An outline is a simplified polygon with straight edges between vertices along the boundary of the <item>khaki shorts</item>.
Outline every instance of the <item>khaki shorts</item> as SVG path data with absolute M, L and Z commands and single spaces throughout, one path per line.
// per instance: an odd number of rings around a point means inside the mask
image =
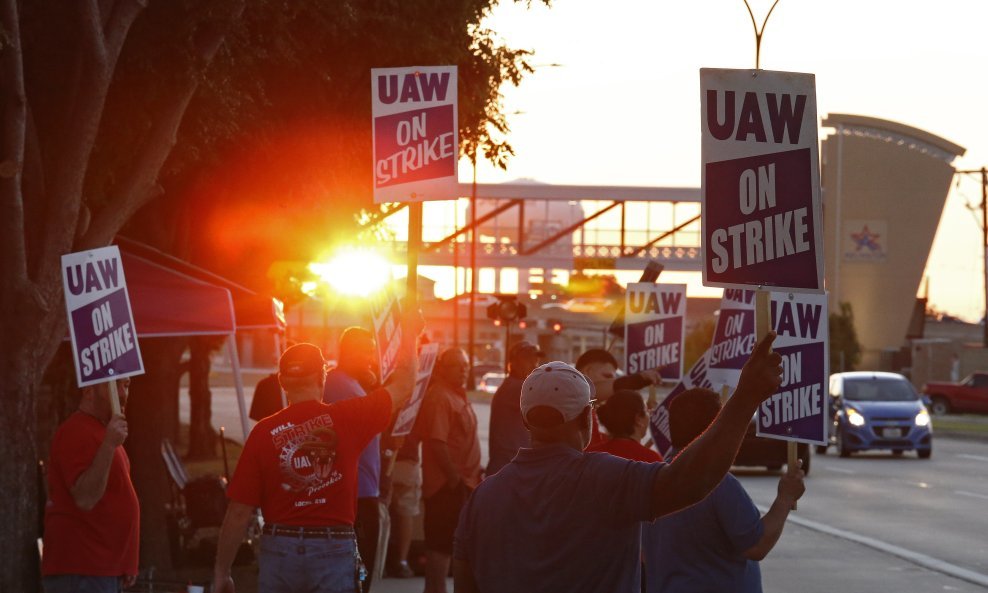
M 412 517 L 417 516 L 420 512 L 422 474 L 419 463 L 411 460 L 397 460 L 392 471 L 392 487 L 393 491 L 391 505 L 398 516 Z

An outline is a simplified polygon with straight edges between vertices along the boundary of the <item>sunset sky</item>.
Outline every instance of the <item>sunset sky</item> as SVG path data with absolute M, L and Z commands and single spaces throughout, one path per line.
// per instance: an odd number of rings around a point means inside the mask
M 699 74 L 700 67 L 747 68 L 754 66 L 754 37 L 750 18 L 742 0 L 667 1 L 663 0 L 555 0 L 551 9 L 539 4 L 504 2 L 485 23 L 513 47 L 533 49 L 538 70 L 517 88 L 504 89 L 516 155 L 506 172 L 482 165 L 477 174 L 481 183 L 527 178 L 550 183 L 613 185 L 696 186 L 700 183 Z M 981 0 L 781 0 L 770 18 L 762 45 L 761 68 L 816 73 L 818 114 L 851 113 L 892 120 L 922 129 L 968 148 L 966 155 L 953 162 L 957 169 L 976 169 L 988 164 L 988 83 L 983 76 L 988 57 L 983 31 L 988 19 L 988 3 Z M 936 307 L 973 321 L 981 317 L 984 305 L 980 212 L 967 209 L 981 204 L 980 178 L 964 176 L 950 194 L 928 264 L 931 300 Z M 750 0 L 759 24 L 771 5 L 770 0 Z M 460 181 L 470 180 L 470 164 L 460 163 Z

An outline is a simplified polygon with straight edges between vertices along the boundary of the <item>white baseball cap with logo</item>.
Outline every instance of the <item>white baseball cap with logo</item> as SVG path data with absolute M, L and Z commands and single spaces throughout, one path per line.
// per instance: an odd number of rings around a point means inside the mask
M 595 391 L 591 382 L 573 366 L 559 361 L 553 361 L 538 367 L 524 380 L 520 400 L 521 413 L 526 417 L 533 408 L 543 406 L 555 409 L 562 415 L 564 423 L 573 420 L 592 402 Z

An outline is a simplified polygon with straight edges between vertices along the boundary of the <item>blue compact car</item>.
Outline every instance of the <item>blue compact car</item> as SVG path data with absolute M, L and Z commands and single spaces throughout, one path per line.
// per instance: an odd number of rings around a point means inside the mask
M 832 375 L 830 381 L 830 403 L 833 420 L 829 431 L 830 443 L 835 446 L 840 457 L 847 457 L 855 452 L 869 450 L 891 450 L 894 455 L 901 455 L 904 451 L 915 450 L 919 458 L 928 459 L 932 453 L 932 428 L 930 415 L 921 397 L 907 379 L 899 374 L 883 372 L 846 372 Z M 817 453 L 824 454 L 827 446 L 817 446 Z

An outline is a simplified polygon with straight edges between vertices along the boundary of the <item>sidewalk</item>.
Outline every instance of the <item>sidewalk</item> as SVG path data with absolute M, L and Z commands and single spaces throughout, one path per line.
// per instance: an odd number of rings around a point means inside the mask
M 424 589 L 424 577 L 413 577 L 405 579 L 386 578 L 379 581 L 375 581 L 372 585 L 371 593 L 422 593 Z M 453 593 L 453 582 L 451 578 L 447 580 L 447 591 Z

